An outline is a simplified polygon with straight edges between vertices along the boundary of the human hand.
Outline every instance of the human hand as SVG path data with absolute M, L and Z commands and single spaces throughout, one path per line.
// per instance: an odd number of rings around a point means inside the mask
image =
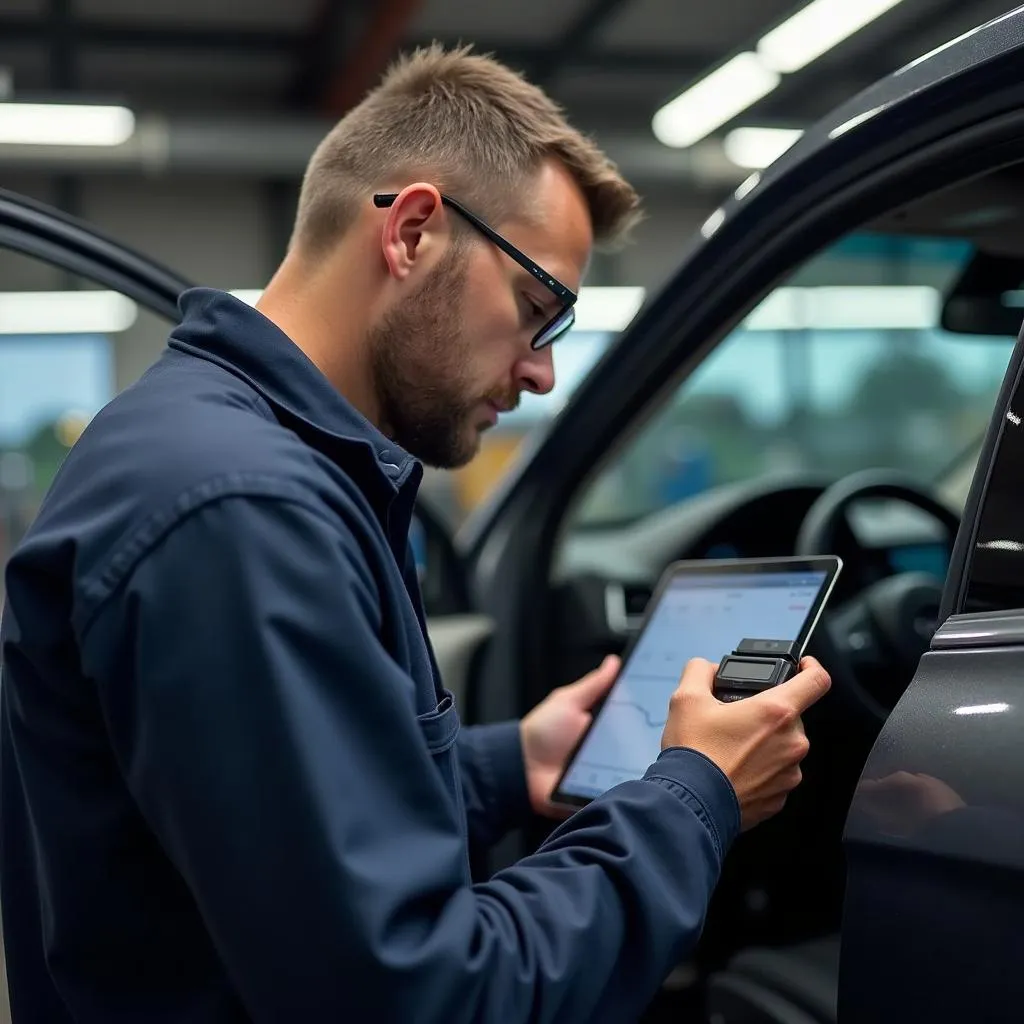
M 788 681 L 756 695 L 728 704 L 715 699 L 713 687 L 717 666 L 703 659 L 691 660 L 671 700 L 661 748 L 676 746 L 692 748 L 706 755 L 722 769 L 733 785 L 740 807 L 744 831 L 780 812 L 790 792 L 802 781 L 800 765 L 810 747 L 799 716 L 829 691 L 830 677 L 816 660 L 807 657 L 801 663 L 801 671 Z
M 530 803 L 535 812 L 550 818 L 566 818 L 572 811 L 550 804 L 550 796 L 565 767 L 566 762 L 592 718 L 591 709 L 607 693 L 619 671 L 621 659 L 611 655 L 596 669 L 577 682 L 556 689 L 521 720 L 520 731 Z

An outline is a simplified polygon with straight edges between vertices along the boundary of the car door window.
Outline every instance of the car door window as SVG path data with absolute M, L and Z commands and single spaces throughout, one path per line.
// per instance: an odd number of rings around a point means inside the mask
M 1024 502 L 1024 384 L 1019 378 L 1001 426 L 1001 431 L 981 506 L 976 535 L 968 558 L 964 604 L 960 611 L 970 613 L 1024 608 L 1024 520 L 1020 517 Z
M 169 329 L 169 322 L 118 292 L 98 287 L 91 280 L 7 249 L 0 249 L 0 414 L 0 602 L 3 596 L 2 571 L 9 555 L 31 522 L 60 464 L 93 415 L 121 389 L 137 378 L 161 351 Z
M 866 468 L 896 468 L 922 483 L 930 484 L 984 433 L 1012 348 L 1013 336 L 956 334 L 938 325 L 943 295 L 974 255 L 971 245 L 957 241 L 858 233 L 814 258 L 764 299 L 708 357 L 605 468 L 587 492 L 577 514 L 577 526 L 601 526 L 633 521 L 724 484 L 788 473 L 809 473 L 832 479 Z

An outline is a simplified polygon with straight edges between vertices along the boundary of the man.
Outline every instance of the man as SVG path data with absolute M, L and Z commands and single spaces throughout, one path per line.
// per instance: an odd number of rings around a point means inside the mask
M 470 460 L 484 431 L 527 390 L 546 393 L 554 384 L 549 342 L 564 330 L 595 238 L 616 236 L 635 216 L 636 194 L 540 91 L 487 58 L 432 47 L 402 61 L 318 148 L 304 181 L 293 244 L 255 311 L 222 293 L 200 288 L 182 297 L 183 318 L 158 364 L 97 416 L 69 457 L 7 573 L 2 704 L 2 900 L 13 1009 L 16 1021 L 180 1021 L 621 1022 L 635 1019 L 698 934 L 725 852 L 738 831 L 776 812 L 796 783 L 807 746 L 798 715 L 827 689 L 828 677 L 814 664 L 777 692 L 731 706 L 713 699 L 709 664 L 691 664 L 671 705 L 662 754 L 644 779 L 618 787 L 561 825 L 537 853 L 483 883 L 471 883 L 468 854 L 547 806 L 556 775 L 617 669 L 614 661 L 550 697 L 522 721 L 462 730 L 432 658 L 407 538 L 421 461 L 448 468 Z

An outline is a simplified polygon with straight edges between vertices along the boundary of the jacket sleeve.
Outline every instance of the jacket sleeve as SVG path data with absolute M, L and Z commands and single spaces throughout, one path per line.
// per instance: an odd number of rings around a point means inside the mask
M 528 822 L 532 814 L 526 782 L 524 762 L 518 720 L 493 724 L 465 727 L 461 730 L 457 745 L 470 842 L 474 853 L 483 852 L 496 843 L 511 829 Z
M 411 683 L 381 645 L 381 613 L 374 578 L 353 536 L 316 507 L 282 497 L 224 497 L 193 511 L 163 538 L 92 618 L 82 638 L 83 668 L 97 682 L 115 754 L 139 808 L 188 886 L 223 963 L 254 1021 L 416 1021 L 420 1024 L 622 1022 L 637 1019 L 663 979 L 697 939 L 725 849 L 738 830 L 738 811 L 730 784 L 715 766 L 692 750 L 665 751 L 644 779 L 620 786 L 561 825 L 538 852 L 481 884 L 469 884 L 464 818 L 457 793 L 457 760 L 443 758 L 434 724 L 416 718 Z

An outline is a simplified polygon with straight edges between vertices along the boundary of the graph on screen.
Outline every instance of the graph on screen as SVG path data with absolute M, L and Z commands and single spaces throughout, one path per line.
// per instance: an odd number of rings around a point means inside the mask
M 827 576 L 824 572 L 795 573 L 787 572 L 775 574 L 704 576 L 678 579 L 667 589 L 614 686 L 564 780 L 562 790 L 581 796 L 594 796 L 623 781 L 640 778 L 659 754 L 670 698 L 689 659 L 700 656 L 716 664 L 745 638 L 792 640 L 797 637 Z

